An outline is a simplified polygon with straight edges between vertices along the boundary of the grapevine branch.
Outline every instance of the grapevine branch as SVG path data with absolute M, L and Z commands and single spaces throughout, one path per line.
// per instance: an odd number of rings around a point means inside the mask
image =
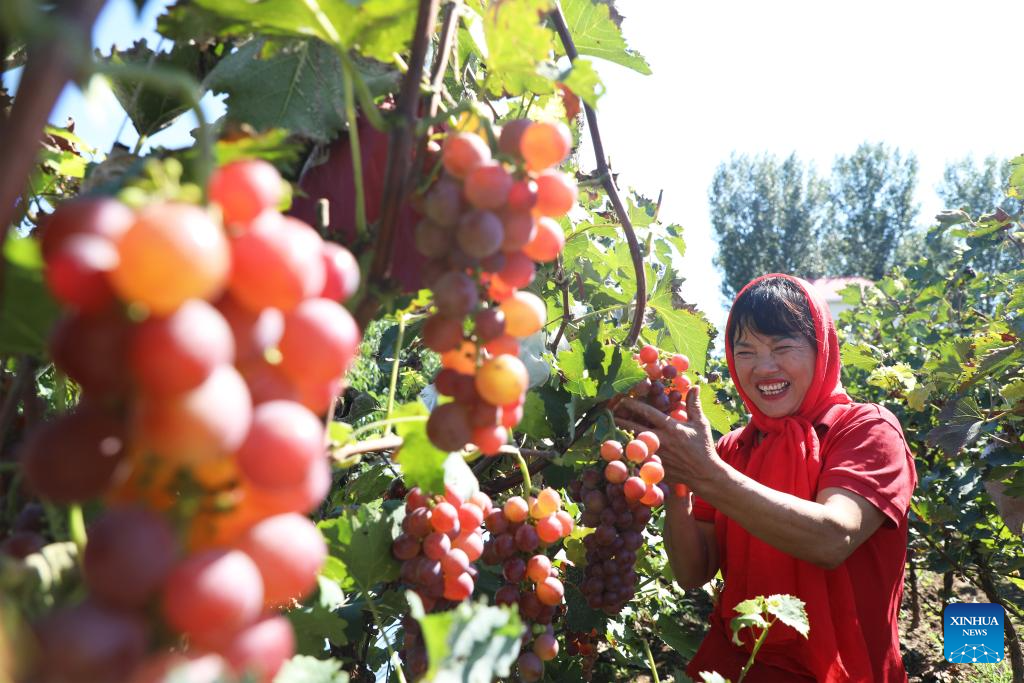
M 413 137 L 415 133 L 421 93 L 420 87 L 428 48 L 434 31 L 440 0 L 420 0 L 414 38 L 407 70 L 399 92 L 396 111 L 400 121 L 391 131 L 389 149 L 376 244 L 366 282 L 377 283 L 386 281 L 389 271 L 392 253 L 392 246 L 400 210 L 408 188 L 408 169 Z M 357 309 L 356 316 L 360 326 L 364 328 L 379 308 L 379 298 L 371 289 Z
M 558 257 L 555 279 L 556 285 L 561 289 L 563 313 L 560 325 L 549 347 L 552 352 L 556 351 L 559 343 L 572 318 L 569 295 L 569 289 L 570 279 L 564 269 L 562 258 Z
M 647 289 L 642 253 L 634 229 L 613 181 L 611 172 L 608 166 L 595 111 L 590 105 L 583 103 L 595 153 L 598 175 L 601 179 L 601 183 L 609 197 L 622 226 L 628 245 L 635 273 L 637 286 L 634 315 L 631 327 L 623 343 L 627 346 L 632 346 L 638 340 L 642 326 L 646 307 Z M 572 62 L 577 59 L 578 53 L 559 4 L 555 8 L 550 14 L 568 57 Z
M 8 118 L 0 121 L 0 138 L 5 144 L 5 153 L 0 156 L 0 220 L 0 237 L 6 237 L 8 227 L 16 214 L 16 204 L 35 162 L 44 127 L 55 103 L 65 84 L 79 71 L 81 60 L 79 53 L 87 53 L 88 46 L 81 44 L 79 36 L 91 36 L 91 28 L 105 0 L 66 0 L 58 4 L 54 17 L 54 21 L 68 25 L 59 40 L 50 35 L 40 35 L 28 48 L 28 58 L 15 101 Z
M 439 40 L 439 45 L 431 72 L 431 97 L 428 117 L 432 118 L 436 116 L 440 103 L 444 76 L 457 33 L 456 27 L 461 13 L 462 5 L 462 0 L 455 0 L 445 8 L 445 15 Z

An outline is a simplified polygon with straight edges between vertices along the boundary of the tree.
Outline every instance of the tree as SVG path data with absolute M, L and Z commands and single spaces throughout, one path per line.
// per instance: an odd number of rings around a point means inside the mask
M 758 275 L 768 272 L 784 272 L 812 279 L 824 274 L 820 236 L 826 213 L 827 186 L 811 167 L 806 167 L 793 153 L 781 162 L 773 155 L 764 154 L 756 157 L 734 155 L 716 170 L 709 193 L 712 225 L 719 244 L 719 252 L 715 262 L 724 272 L 722 291 L 731 300 L 742 286 Z
M 833 167 L 830 195 L 829 226 L 821 244 L 827 274 L 837 276 L 861 276 L 876 280 L 881 279 L 894 263 L 898 245 L 910 232 L 914 226 L 919 208 L 913 198 L 917 175 L 917 160 L 913 154 L 905 156 L 882 143 L 862 143 L 851 156 L 837 158 Z
M 1021 199 L 1007 196 L 1004 189 L 1011 170 L 1010 161 L 990 156 L 978 162 L 969 156 L 948 164 L 944 172 L 942 181 L 936 189 L 946 209 L 960 209 L 972 216 L 979 216 L 999 208 L 1008 214 L 1017 215 L 1022 211 Z M 969 248 L 963 259 L 972 267 L 983 272 L 1006 272 L 1018 268 L 1020 261 L 1020 252 L 1011 240 L 1004 240 L 997 243 L 997 248 L 993 248 L 987 241 L 980 241 L 976 238 L 968 237 L 962 241 Z M 947 238 L 948 243 L 955 244 L 958 240 Z

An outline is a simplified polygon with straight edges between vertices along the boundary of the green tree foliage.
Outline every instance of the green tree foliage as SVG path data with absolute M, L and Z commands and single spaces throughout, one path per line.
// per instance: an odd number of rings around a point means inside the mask
M 967 580 L 990 600 L 1007 607 L 1007 648 L 1016 679 L 1024 674 L 1024 662 L 1019 635 L 1024 624 L 1020 572 L 1024 565 L 1020 511 L 1024 508 L 1024 380 L 1021 375 L 1024 353 L 1024 270 L 1019 259 L 1015 268 L 1000 273 L 975 270 L 971 252 L 998 253 L 1006 249 L 1016 251 L 1023 230 L 1019 217 L 994 218 L 992 213 L 978 219 L 960 212 L 932 231 L 932 241 L 942 236 L 976 241 L 972 250 L 956 251 L 948 263 L 923 258 L 904 269 L 896 269 L 865 292 L 850 287 L 847 301 L 856 306 L 842 315 L 838 325 L 843 342 L 844 385 L 857 393 L 854 399 L 878 402 L 890 408 L 900 419 L 914 454 L 920 483 L 911 505 L 911 592 L 917 567 L 947 575 L 945 601 L 950 602 L 953 572 Z
M 1011 172 L 1011 161 L 990 156 L 978 161 L 969 156 L 948 164 L 944 172 L 943 179 L 936 190 L 945 207 L 952 209 L 960 209 L 972 216 L 980 216 L 995 209 L 1000 209 L 1009 214 L 1019 214 L 1022 208 L 1021 199 L 1007 196 L 1005 192 L 1006 184 Z M 960 243 L 967 247 L 968 253 L 963 257 L 974 268 L 989 272 L 1005 272 L 1019 267 L 1021 254 L 1009 240 L 1002 240 L 994 250 L 986 241 L 975 238 L 956 239 L 948 237 L 943 241 L 945 247 Z
M 717 168 L 709 193 L 712 225 L 720 246 L 716 262 L 723 271 L 723 293 L 730 299 L 749 279 L 768 272 L 784 272 L 807 278 L 826 276 L 860 276 L 878 280 L 901 256 L 900 245 L 907 240 L 916 221 L 918 208 L 913 199 L 917 170 L 917 158 L 880 144 L 862 144 L 850 155 L 836 158 L 830 179 L 821 178 L 793 154 L 781 161 L 773 155 L 735 155 Z
M 813 278 L 824 274 L 820 236 L 826 214 L 827 187 L 811 168 L 807 167 L 793 154 L 782 161 L 772 155 L 764 154 L 759 156 L 735 155 L 716 169 L 709 193 L 712 226 L 720 246 L 716 263 L 723 271 L 722 293 L 730 300 L 746 282 L 765 272 L 785 272 Z
M 913 154 L 906 155 L 881 143 L 875 144 L 863 143 L 852 155 L 836 158 L 832 174 L 828 226 L 822 242 L 826 274 L 834 276 L 860 276 L 875 280 L 880 279 L 893 264 L 898 244 L 916 223 L 918 208 L 913 197 L 916 185 L 917 161 Z

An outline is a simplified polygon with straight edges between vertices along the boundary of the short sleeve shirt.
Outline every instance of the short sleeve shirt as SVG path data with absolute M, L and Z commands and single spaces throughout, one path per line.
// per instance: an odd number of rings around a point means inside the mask
M 908 453 L 896 418 L 882 406 L 855 403 L 831 407 L 815 424 L 821 447 L 822 468 L 818 483 L 818 492 L 827 488 L 840 488 L 861 496 L 884 514 L 883 524 L 844 561 L 853 585 L 861 629 L 874 671 L 874 682 L 906 681 L 898 644 L 898 614 L 903 586 L 907 540 L 907 511 L 917 480 L 913 460 Z M 715 522 L 716 512 L 713 506 L 694 496 L 693 516 L 700 521 Z M 722 445 L 740 437 L 741 429 L 723 437 L 719 444 L 719 452 L 729 452 Z M 726 462 L 742 473 L 746 462 Z M 727 577 L 727 568 L 723 567 L 723 575 Z

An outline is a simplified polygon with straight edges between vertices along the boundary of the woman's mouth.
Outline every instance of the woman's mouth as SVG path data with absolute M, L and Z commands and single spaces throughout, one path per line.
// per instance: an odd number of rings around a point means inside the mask
M 776 400 L 785 395 L 790 386 L 790 382 L 784 381 L 772 381 L 774 382 L 757 383 L 757 388 L 762 397 L 766 400 Z

